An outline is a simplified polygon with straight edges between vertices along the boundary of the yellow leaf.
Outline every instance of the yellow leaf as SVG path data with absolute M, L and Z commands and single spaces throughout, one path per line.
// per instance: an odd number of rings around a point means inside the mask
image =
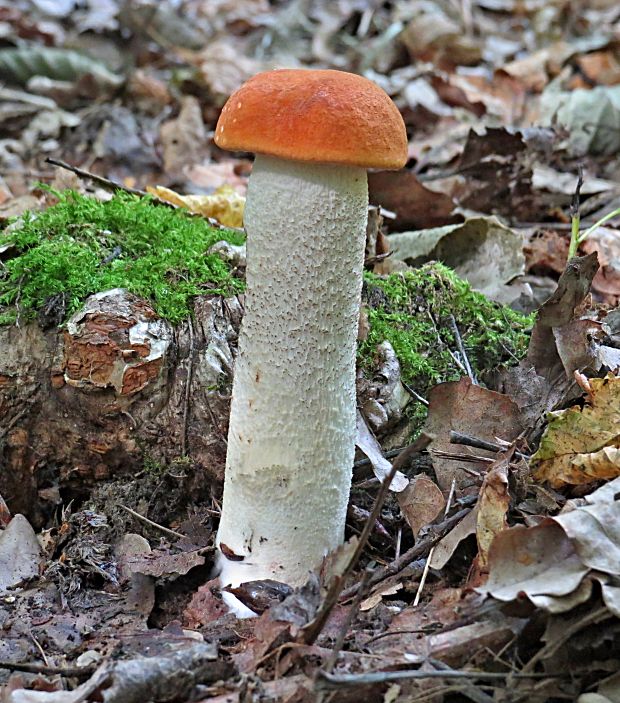
M 237 193 L 231 186 L 222 185 L 212 195 L 182 195 L 162 186 L 148 186 L 147 191 L 160 199 L 206 217 L 215 219 L 226 227 L 234 227 L 239 228 L 243 226 L 243 217 L 245 198 Z
M 480 491 L 476 524 L 476 534 L 479 550 L 479 567 L 486 567 L 488 560 L 488 552 L 495 535 L 507 528 L 507 517 L 510 501 L 510 496 L 508 488 L 508 460 L 500 459 L 487 474 L 484 480 Z
M 550 413 L 550 421 L 541 441 L 539 449 L 532 458 L 532 466 L 535 470 L 534 476 L 539 482 L 548 481 L 555 489 L 567 485 L 578 485 L 598 480 L 608 480 L 620 476 L 620 378 L 610 374 L 604 379 L 590 379 L 591 391 L 583 408 L 575 406 L 566 410 Z

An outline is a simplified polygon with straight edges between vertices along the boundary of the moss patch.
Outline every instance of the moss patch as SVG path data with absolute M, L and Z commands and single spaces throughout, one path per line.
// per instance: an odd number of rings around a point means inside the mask
M 213 243 L 223 239 L 235 244 L 241 244 L 244 238 L 237 232 L 212 228 L 203 220 L 181 211 L 155 204 L 149 198 L 138 198 L 121 192 L 105 203 L 67 190 L 56 194 L 60 202 L 40 213 L 28 213 L 0 237 L 0 245 L 11 243 L 17 252 L 0 267 L 0 324 L 12 324 L 17 317 L 32 318 L 55 296 L 64 295 L 67 317 L 77 310 L 88 295 L 120 286 L 151 301 L 158 314 L 175 324 L 189 314 L 191 297 L 209 290 L 229 294 L 241 290 L 244 283 L 232 276 L 229 266 L 216 256 L 205 253 Z
M 237 232 L 212 228 L 201 218 L 122 193 L 104 202 L 69 191 L 57 195 L 59 202 L 41 213 L 28 213 L 0 236 L 0 245 L 13 244 L 9 257 L 0 268 L 0 324 L 11 324 L 17 317 L 32 318 L 56 296 L 65 296 L 65 318 L 77 310 L 89 294 L 120 286 L 151 301 L 159 315 L 176 324 L 189 314 L 191 298 L 208 290 L 228 295 L 242 290 L 245 282 L 233 276 L 228 265 L 216 256 L 205 254 L 211 245 L 222 238 L 239 245 L 244 237 Z M 359 362 L 370 370 L 377 344 L 388 339 L 401 362 L 403 380 L 423 395 L 434 385 L 463 375 L 450 353 L 457 350 L 448 315 L 455 316 L 469 359 L 477 373 L 520 359 L 525 354 L 532 319 L 489 301 L 442 264 L 432 264 L 416 270 L 383 278 L 365 273 L 364 297 L 367 305 L 370 328 L 369 337 L 359 347 Z
M 491 301 L 481 294 L 473 291 L 467 283 L 442 264 L 433 263 L 412 271 L 392 274 L 384 278 L 369 273 L 365 274 L 364 295 L 370 327 L 368 338 L 359 346 L 358 357 L 362 367 L 372 368 L 376 346 L 386 339 L 391 343 L 400 361 L 402 379 L 423 396 L 437 383 L 459 379 L 464 374 L 451 354 L 459 353 L 449 316 L 454 316 L 466 353 L 475 373 L 480 376 L 502 364 L 515 363 L 526 354 L 533 319 Z

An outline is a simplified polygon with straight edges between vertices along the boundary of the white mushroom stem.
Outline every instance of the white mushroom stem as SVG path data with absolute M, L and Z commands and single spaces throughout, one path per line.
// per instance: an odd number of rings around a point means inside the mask
M 269 577 L 293 585 L 302 585 L 328 552 L 342 543 L 353 462 L 356 419 L 355 360 L 368 202 L 366 170 L 357 167 L 307 163 L 261 156 L 256 158 L 249 184 L 245 218 L 247 234 L 247 292 L 234 379 L 222 515 L 216 543 L 225 545 L 220 556 L 222 586 Z M 234 561 L 224 555 L 229 549 L 243 559 Z

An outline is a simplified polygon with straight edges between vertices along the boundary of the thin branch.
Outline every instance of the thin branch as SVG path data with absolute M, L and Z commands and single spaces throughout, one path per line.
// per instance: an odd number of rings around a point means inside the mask
M 415 545 L 398 558 L 383 568 L 376 571 L 371 578 L 368 587 L 371 588 L 387 578 L 395 575 L 399 573 L 414 561 L 424 555 L 465 517 L 471 510 L 470 506 L 461 510 L 442 522 L 435 525 L 431 526 L 432 533 L 422 539 Z M 342 592 L 340 600 L 344 600 L 353 597 L 359 589 L 359 584 L 356 583 Z
M 129 513 L 137 519 L 174 538 L 179 539 L 185 537 L 180 533 L 176 532 L 170 529 L 156 523 L 128 507 L 118 502 L 117 505 Z
M 478 385 L 478 383 L 469 361 L 454 315 L 450 314 L 449 318 L 451 327 L 464 365 L 467 373 L 472 383 Z
M 128 187 L 106 178 L 67 163 L 63 161 L 48 157 L 45 162 L 72 172 L 81 177 L 92 181 L 96 183 L 107 190 L 126 192 L 130 194 L 142 197 L 149 197 L 147 192 Z M 170 206 L 172 204 L 166 203 Z
M 20 409 L 13 417 L 10 421 L 6 423 L 5 427 L 0 430 L 0 439 L 10 432 L 10 431 L 20 419 L 26 415 L 30 410 L 30 406 L 25 406 Z
M 431 450 L 433 457 L 471 463 L 484 463 L 489 464 L 493 463 L 496 459 L 489 457 L 470 454 L 465 454 L 457 452 L 450 452 L 436 449 L 438 450 Z
M 495 453 L 505 451 L 506 447 L 494 442 L 492 442 L 463 433 L 452 430 L 450 432 L 449 439 L 451 444 L 457 444 L 490 451 Z M 515 456 L 525 459 L 529 459 L 529 456 L 515 450 Z
M 428 400 L 427 400 L 422 396 L 417 393 L 411 386 L 406 383 L 401 379 L 401 384 L 409 394 L 419 402 L 428 407 L 430 405 Z
M 565 627 L 559 637 L 550 642 L 541 649 L 527 662 L 523 668 L 523 672 L 529 672 L 540 662 L 556 653 L 559 649 L 575 635 L 588 626 L 599 623 L 603 621 L 614 617 L 607 607 L 602 607 L 587 614 L 579 620 Z
M 389 459 L 399 455 L 406 447 L 399 447 L 394 449 L 384 452 L 384 458 Z M 371 464 L 371 460 L 367 458 L 363 458 L 354 462 L 354 467 L 355 469 L 363 467 Z
M 326 690 L 343 687 L 362 686 L 378 683 L 384 683 L 394 681 L 422 679 L 453 679 L 495 681 L 505 681 L 511 679 L 538 679 L 563 678 L 572 676 L 570 672 L 558 673 L 530 673 L 463 671 L 459 670 L 437 671 L 408 670 L 384 672 L 373 672 L 361 674 L 335 675 L 319 669 L 316 690 Z
M 461 683 L 461 692 L 465 694 L 467 698 L 475 703 L 493 703 L 496 699 L 481 690 L 481 686 L 470 682 Z M 429 658 L 429 663 L 433 665 L 438 670 L 444 672 L 451 672 L 455 670 L 453 669 L 443 662 L 434 658 Z
M 68 677 L 87 678 L 93 674 L 96 668 L 94 665 L 90 665 L 81 667 L 68 667 L 54 666 L 25 662 L 22 663 L 0 660 L 0 669 L 5 669 L 27 673 L 49 675 L 60 675 Z
M 430 566 L 431 561 L 436 547 L 436 545 L 433 545 L 429 552 L 420 581 L 413 604 L 414 607 L 418 605 L 426 580 Z M 450 510 L 455 490 L 456 479 L 453 478 L 443 517 L 446 518 Z

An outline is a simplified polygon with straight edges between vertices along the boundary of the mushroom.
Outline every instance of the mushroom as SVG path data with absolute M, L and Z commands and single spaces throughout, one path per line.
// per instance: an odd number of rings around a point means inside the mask
M 233 385 L 222 513 L 217 539 L 221 584 L 237 586 L 244 582 L 270 578 L 296 586 L 304 583 L 326 554 L 342 543 L 352 472 L 356 431 L 355 362 L 368 204 L 366 168 L 398 169 L 407 160 L 407 137 L 401 114 L 385 92 L 365 77 L 333 70 L 284 69 L 257 74 L 236 91 L 224 106 L 216 128 L 215 143 L 222 149 L 257 153 L 248 187 L 244 220 L 247 233 L 247 290 Z M 230 594 L 224 594 L 229 607 L 241 615 L 253 615 Z

